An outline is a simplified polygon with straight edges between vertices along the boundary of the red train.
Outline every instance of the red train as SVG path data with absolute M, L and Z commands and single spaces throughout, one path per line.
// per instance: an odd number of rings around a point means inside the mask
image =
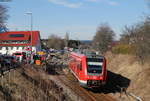
M 71 52 L 69 58 L 69 67 L 72 72 L 78 80 L 81 86 L 86 87 L 98 87 L 104 85 L 106 82 L 106 71 L 107 73 L 106 66 L 106 61 L 105 57 L 94 54 L 81 54 L 73 52 Z

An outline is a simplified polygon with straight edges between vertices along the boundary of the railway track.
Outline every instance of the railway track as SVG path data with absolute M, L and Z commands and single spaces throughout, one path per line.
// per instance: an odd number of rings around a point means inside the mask
M 70 80 L 72 79 L 76 79 L 73 77 L 68 79 L 67 75 L 60 75 L 62 76 L 58 76 L 59 80 L 60 80 L 73 91 L 85 101 L 116 101 L 116 100 L 109 96 L 102 93 L 95 93 L 90 90 L 84 88 L 79 85 L 79 83 L 74 80 Z

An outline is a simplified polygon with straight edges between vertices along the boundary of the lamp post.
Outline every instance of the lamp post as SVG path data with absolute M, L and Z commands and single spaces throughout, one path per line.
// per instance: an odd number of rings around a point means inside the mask
M 31 40 L 30 44 L 31 42 L 31 47 L 30 45 L 31 49 L 31 62 L 32 60 L 32 36 L 33 38 L 32 34 L 33 24 L 33 17 L 32 12 L 27 12 L 24 14 L 30 15 L 31 19 L 31 26 L 30 24 L 31 29 L 30 30 L 31 38 L 30 42 Z

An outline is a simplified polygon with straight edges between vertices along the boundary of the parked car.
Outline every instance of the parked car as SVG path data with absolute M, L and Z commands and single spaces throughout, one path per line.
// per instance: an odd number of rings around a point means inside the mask
M 0 55 L 0 73 L 3 75 L 4 72 L 9 70 L 13 68 L 16 68 L 18 65 L 18 63 L 15 57 L 13 56 L 4 55 Z
M 4 58 L 7 64 L 10 65 L 10 68 L 16 68 L 18 64 L 18 62 L 15 56 L 5 56 Z
M 0 71 L 2 75 L 3 73 L 4 72 L 8 70 L 10 70 L 11 62 L 9 60 L 5 59 L 5 57 L 6 56 L 2 55 L 0 57 Z
M 25 58 L 26 60 L 26 53 L 24 52 L 17 52 L 12 54 L 14 55 L 12 56 L 15 56 L 19 62 L 22 62 Z

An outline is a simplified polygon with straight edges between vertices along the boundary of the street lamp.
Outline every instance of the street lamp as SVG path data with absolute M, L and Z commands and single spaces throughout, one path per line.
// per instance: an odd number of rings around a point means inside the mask
M 32 60 L 32 36 L 33 38 L 32 34 L 33 24 L 33 17 L 32 12 L 27 12 L 24 14 L 30 15 L 31 19 L 31 23 L 30 28 L 31 26 L 30 32 L 31 30 L 30 34 L 31 32 L 31 41 L 30 39 L 31 43 L 31 62 Z

